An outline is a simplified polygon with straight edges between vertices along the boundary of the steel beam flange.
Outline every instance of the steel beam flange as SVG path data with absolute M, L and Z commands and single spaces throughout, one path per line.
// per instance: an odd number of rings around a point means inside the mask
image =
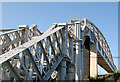
M 28 25 L 19 25 L 18 27 L 21 29 L 26 28 L 28 28 Z
M 66 23 L 58 23 L 58 26 L 66 26 L 68 24 Z
M 79 24 L 80 24 L 80 21 L 78 21 L 74 23 Z

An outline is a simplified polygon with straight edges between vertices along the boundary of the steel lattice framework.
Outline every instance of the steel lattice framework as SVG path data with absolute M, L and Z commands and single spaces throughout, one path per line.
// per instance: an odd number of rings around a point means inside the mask
M 86 37 L 84 36 L 89 36 L 90 40 L 90 44 L 95 44 L 97 47 L 97 56 L 98 64 L 106 70 L 106 71 L 111 72 L 116 72 L 117 70 L 112 58 L 112 55 L 109 47 L 105 38 L 98 28 L 95 25 L 85 18 L 86 19 L 75 20 L 71 20 L 70 23 L 54 23 L 47 31 L 43 33 L 39 31 L 37 25 L 32 25 L 30 28 L 26 25 L 21 25 L 20 24 L 19 29 L 4 29 L 0 30 L 2 32 L 4 32 L 0 34 L 0 64 L 1 64 L 0 68 L 1 74 L 0 79 L 3 80 L 11 80 L 9 79 L 18 80 L 46 80 L 54 79 L 63 80 L 71 80 L 73 79 L 78 80 L 82 80 L 84 79 L 83 74 L 83 69 L 84 71 L 83 64 L 83 59 L 84 61 L 83 55 L 84 55 L 83 51 L 85 46 L 84 45 Z M 104 62 L 104 65 L 101 63 L 102 62 Z M 102 58 L 102 61 L 101 60 L 100 58 Z

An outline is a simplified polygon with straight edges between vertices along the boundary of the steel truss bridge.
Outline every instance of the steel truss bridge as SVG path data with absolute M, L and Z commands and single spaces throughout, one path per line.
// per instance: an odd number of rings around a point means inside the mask
M 113 61 L 112 55 L 109 47 L 105 38 L 98 28 L 91 22 L 88 19 L 84 18 L 85 19 L 76 20 L 72 20 L 68 23 L 53 23 L 53 24 L 47 31 L 43 33 L 38 29 L 37 25 L 32 25 L 30 28 L 26 25 L 20 25 L 18 29 L 4 29 L 0 30 L 1 34 L 0 35 L 0 80 L 83 80 L 87 79 L 91 76 L 93 77 L 97 76 L 97 64 L 98 64 L 109 73 L 117 71 L 116 67 Z

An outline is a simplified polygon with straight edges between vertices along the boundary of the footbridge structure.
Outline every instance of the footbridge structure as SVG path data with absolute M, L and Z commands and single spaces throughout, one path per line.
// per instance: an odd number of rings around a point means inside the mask
M 114 72 L 118 71 L 117 70 L 112 57 L 112 54 L 105 38 L 98 28 L 91 22 L 88 19 L 84 18 L 85 19 L 73 20 L 72 20 L 68 23 L 53 23 L 53 24 L 47 31 L 43 33 L 38 29 L 37 25 L 33 25 L 29 28 L 28 25 L 20 25 L 18 29 L 1 29 L 0 32 L 2 32 L 0 35 L 0 80 L 83 80 L 87 79 L 91 76 L 93 77 L 97 76 L 97 64 L 98 64 L 109 73 Z

